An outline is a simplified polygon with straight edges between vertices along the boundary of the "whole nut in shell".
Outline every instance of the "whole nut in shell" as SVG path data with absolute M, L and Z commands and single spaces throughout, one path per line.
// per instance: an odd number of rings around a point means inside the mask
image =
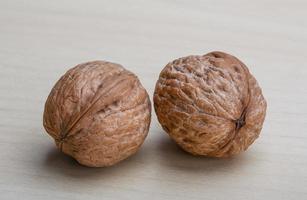
M 78 65 L 65 73 L 56 84 L 49 95 L 45 105 L 43 124 L 48 134 L 53 137 L 58 148 L 65 153 L 73 157 L 80 163 L 87 166 L 95 167 L 110 166 L 130 156 L 136 152 L 143 142 L 149 130 L 151 115 L 151 104 L 147 93 L 136 76 L 122 67 L 121 65 L 103 61 L 94 61 Z
M 241 152 L 247 149 L 259 135 L 265 118 L 266 108 L 266 103 L 261 90 L 256 80 L 251 74 L 246 66 L 238 58 L 222 52 L 212 52 L 202 56 L 190 56 L 177 59 L 170 63 L 163 69 L 157 82 L 154 94 L 154 106 L 159 121 L 163 128 L 178 145 L 188 152 L 197 155 L 202 155 L 216 157 L 227 157 Z

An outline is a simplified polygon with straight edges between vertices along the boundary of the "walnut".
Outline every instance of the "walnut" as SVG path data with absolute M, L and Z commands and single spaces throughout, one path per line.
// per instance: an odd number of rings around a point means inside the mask
M 55 85 L 48 97 L 45 106 L 43 121 L 44 126 L 49 135 L 53 137 L 58 148 L 65 153 L 73 157 L 80 163 L 87 166 L 95 167 L 110 166 L 134 154 L 139 148 L 147 135 L 149 129 L 151 116 L 151 104 L 147 93 L 136 76 L 122 67 L 121 65 L 103 61 L 94 61 L 78 65 L 65 73 Z
M 235 57 L 222 52 L 212 52 L 202 56 L 189 56 L 177 59 L 167 64 L 160 74 L 159 80 L 157 82 L 154 94 L 154 106 L 159 121 L 164 129 L 176 143 L 186 151 L 195 155 L 201 155 L 213 157 L 228 157 L 239 153 L 247 149 L 255 140 L 259 135 L 265 118 L 266 110 L 266 102 L 259 87 L 257 82 L 243 63 Z

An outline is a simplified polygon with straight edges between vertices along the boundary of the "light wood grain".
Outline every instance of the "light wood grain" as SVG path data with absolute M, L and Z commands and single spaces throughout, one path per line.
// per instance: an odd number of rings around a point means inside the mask
M 32 1 L 0 0 L 0 176 L 0 199 L 163 199 L 307 199 L 307 193 L 307 134 L 307 68 L 305 60 L 307 56 L 307 1 L 278 0 L 272 1 L 182 1 L 118 1 L 77 1 L 73 0 L 55 1 Z M 44 103 L 49 92 L 56 80 L 69 68 L 81 62 L 101 59 L 119 63 L 137 74 L 151 95 L 159 73 L 166 63 L 178 57 L 194 54 L 204 54 L 213 50 L 221 50 L 236 55 L 246 63 L 261 85 L 268 104 L 267 116 L 261 136 L 247 152 L 231 159 L 222 160 L 194 157 L 183 152 L 171 141 L 159 126 L 154 113 L 149 135 L 141 149 L 136 155 L 114 167 L 97 169 L 83 167 L 57 151 L 52 140 L 45 132 L 42 126 L 42 115 Z

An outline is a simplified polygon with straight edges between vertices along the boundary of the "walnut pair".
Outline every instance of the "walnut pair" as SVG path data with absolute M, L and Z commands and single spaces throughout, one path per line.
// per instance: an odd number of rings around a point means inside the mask
M 202 56 L 189 56 L 177 59 L 167 64 L 160 74 L 153 97 L 155 110 L 161 126 L 178 145 L 191 154 L 215 157 L 226 157 L 237 154 L 247 149 L 259 135 L 264 121 L 266 110 L 266 102 L 256 81 L 244 64 L 234 56 L 221 52 L 212 52 Z M 151 119 L 151 105 L 149 96 L 136 75 L 117 64 L 104 61 L 94 61 L 81 64 L 67 71 L 54 86 L 46 101 L 43 121 L 46 131 L 53 137 L 58 148 L 65 153 L 73 157 L 81 164 L 92 167 L 100 167 L 113 165 L 135 153 L 141 146 L 148 133 Z

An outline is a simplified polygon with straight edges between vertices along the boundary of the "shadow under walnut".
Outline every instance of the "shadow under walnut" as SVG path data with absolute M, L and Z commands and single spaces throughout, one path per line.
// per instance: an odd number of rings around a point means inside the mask
M 127 173 L 132 170 L 136 170 L 136 161 L 140 160 L 140 155 L 136 154 L 130 157 L 124 162 L 119 165 L 116 165 L 112 167 L 102 168 L 89 168 L 85 166 L 79 164 L 76 160 L 71 157 L 67 155 L 62 153 L 59 149 L 55 148 L 50 148 L 47 150 L 46 148 L 46 154 L 45 159 L 42 166 L 43 170 L 48 174 L 55 176 L 60 175 L 79 179 L 92 180 L 93 177 L 98 179 L 96 181 L 102 180 L 106 182 L 110 179 L 112 179 L 115 177 L 122 177 L 123 173 Z
M 189 153 L 185 151 L 174 141 L 164 136 L 162 136 L 157 139 L 156 143 L 158 144 L 155 150 L 159 153 L 159 158 L 156 159 L 163 168 L 178 169 L 176 170 L 182 171 L 193 174 L 202 173 L 200 174 L 207 173 L 212 173 L 216 174 L 222 171 L 238 171 L 248 165 L 253 164 L 255 160 L 247 154 L 243 154 L 228 158 L 222 159 L 211 157 L 205 157 L 200 155 L 196 156 Z M 159 134 L 165 134 L 164 132 Z

